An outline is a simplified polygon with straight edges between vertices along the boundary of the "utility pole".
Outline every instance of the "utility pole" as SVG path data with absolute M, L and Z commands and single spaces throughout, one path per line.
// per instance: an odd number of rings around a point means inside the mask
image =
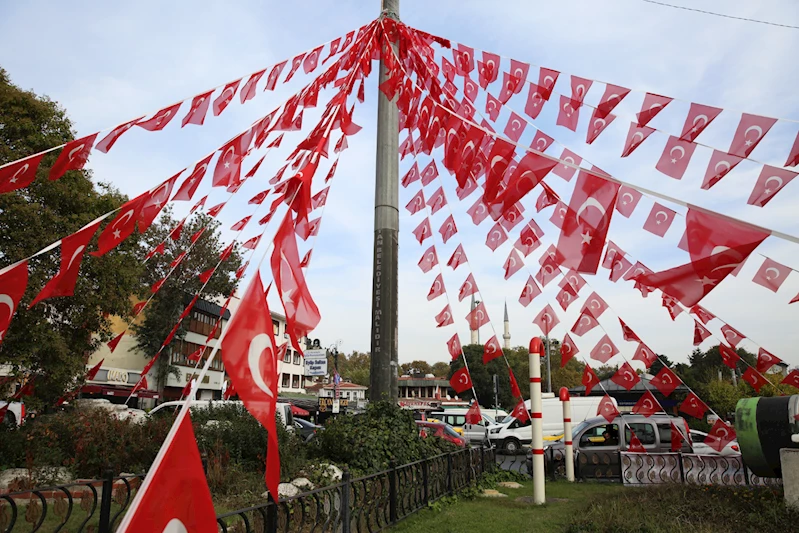
M 551 371 L 550 344 L 548 333 L 545 337 L 546 341 L 546 351 L 547 373 L 547 392 L 552 393 Z
M 389 100 L 382 92 L 378 91 L 378 113 L 377 126 L 373 273 L 370 379 L 370 401 L 386 399 L 396 402 L 398 398 L 398 240 L 399 221 L 398 198 L 399 194 L 398 125 L 398 111 L 395 103 Z M 399 19 L 399 0 L 381 0 L 381 17 Z M 389 76 L 382 60 L 379 67 L 379 85 Z

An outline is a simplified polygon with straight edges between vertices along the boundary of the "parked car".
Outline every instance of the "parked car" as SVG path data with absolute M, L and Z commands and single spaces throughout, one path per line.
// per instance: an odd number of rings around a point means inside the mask
M 78 409 L 101 409 L 106 411 L 114 417 L 120 420 L 125 420 L 129 419 L 136 423 L 140 423 L 144 421 L 147 415 L 144 410 L 136 408 L 132 408 L 124 404 L 116 404 L 107 399 L 96 398 L 86 398 L 82 399 L 78 399 L 73 402 L 74 406 Z
M 620 467 L 617 453 L 606 453 L 608 452 L 627 451 L 631 437 L 631 430 L 637 436 L 647 453 L 667 453 L 671 451 L 671 428 L 673 422 L 684 437 L 681 450 L 686 453 L 692 451 L 688 439 L 688 425 L 682 417 L 675 417 L 662 413 L 646 417 L 642 415 L 628 414 L 619 415 L 610 424 L 604 417 L 595 417 L 584 421 L 573 428 L 572 435 L 573 446 L 575 454 L 583 453 L 596 455 L 596 451 L 603 455 L 603 459 L 607 458 L 606 466 L 616 475 L 620 475 Z M 545 452 L 551 448 L 555 453 L 560 452 L 560 463 L 562 464 L 566 444 L 562 440 L 543 445 Z M 532 476 L 532 449 L 527 455 L 526 460 L 528 472 Z
M 737 440 L 734 440 L 727 444 L 720 452 L 704 442 L 708 435 L 707 433 L 692 429 L 690 432 L 690 437 L 694 453 L 702 455 L 720 455 L 724 456 L 740 454 L 740 449 Z
M 542 398 L 542 411 L 543 427 L 545 439 L 549 436 L 551 437 L 562 438 L 564 430 L 563 421 L 563 407 L 559 397 L 552 396 Z M 589 396 L 587 397 L 571 397 L 570 402 L 572 423 L 576 424 L 585 420 L 596 416 L 600 402 L 604 398 L 600 396 Z M 530 400 L 526 400 L 525 405 L 529 412 L 531 408 Z M 615 406 L 618 407 L 615 399 L 611 398 Z
M 0 409 L 8 406 L 4 416 L 0 423 L 6 426 L 15 427 L 22 425 L 25 418 L 25 405 L 21 402 L 10 402 L 0 401 Z
M 307 442 L 314 437 L 314 436 L 318 431 L 323 429 L 323 427 L 312 423 L 306 420 L 298 418 L 294 418 L 294 427 L 297 434 Z
M 426 421 L 416 421 L 419 431 L 420 437 L 425 438 L 431 436 L 439 437 L 452 443 L 460 447 L 465 447 L 467 443 L 466 439 L 457 434 L 452 427 L 444 423 L 438 423 Z
M 277 413 L 287 430 L 291 431 L 295 431 L 293 414 L 291 410 L 291 404 L 287 403 L 277 402 Z M 227 400 L 194 400 L 191 404 L 191 409 L 207 409 L 210 407 L 221 407 L 227 405 L 234 405 L 243 406 L 243 401 Z M 148 416 L 153 416 L 166 413 L 173 413 L 184 404 L 184 401 L 169 401 L 160 404 L 148 412 Z
M 496 425 L 496 421 L 490 416 L 486 414 L 482 413 L 482 421 L 478 424 L 470 424 L 466 423 L 466 415 L 469 409 L 445 409 L 447 410 L 437 411 L 430 413 L 430 418 L 443 422 L 451 426 L 457 431 L 461 429 L 460 433 L 466 438 L 468 442 L 480 444 L 488 441 L 488 426 Z

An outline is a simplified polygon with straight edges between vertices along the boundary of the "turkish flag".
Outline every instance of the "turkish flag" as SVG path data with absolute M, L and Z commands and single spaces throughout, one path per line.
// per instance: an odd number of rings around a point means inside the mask
M 474 49 L 462 44 L 458 44 L 457 50 L 453 48 L 453 57 L 455 69 L 455 73 L 462 76 L 468 75 L 474 68 Z
M 728 153 L 744 158 L 747 158 L 754 149 L 777 121 L 776 119 L 749 114 L 743 113 L 735 133 Z
M 527 125 L 527 121 L 514 112 L 511 112 L 508 121 L 504 130 L 504 134 L 509 138 L 515 142 L 518 142 L 522 135 Z
M 422 170 L 420 175 L 422 184 L 422 186 L 426 186 L 429 184 L 439 176 L 439 173 L 436 165 L 435 160 L 431 160 L 429 164 Z
M 312 197 L 311 201 L 312 209 L 316 209 L 320 207 L 325 206 L 330 187 L 328 186 L 321 190 Z M 268 189 L 266 192 L 268 193 Z
M 286 327 L 293 345 L 297 351 L 302 352 L 298 340 L 315 329 L 321 319 L 318 309 L 308 289 L 304 275 L 301 270 L 296 241 L 290 216 L 288 211 L 274 237 L 274 248 L 271 258 L 271 265 L 276 286 L 281 297 L 286 316 Z
M 550 95 L 551 91 L 547 91 L 540 86 L 532 83 L 528 83 L 529 88 L 524 110 L 527 115 L 534 119 L 537 119 L 545 103 L 549 99 L 542 96 L 545 92 Z
M 521 423 L 524 423 L 531 420 L 529 411 L 526 407 L 523 399 L 521 399 L 516 405 L 510 415 L 511 417 L 515 419 Z
M 670 437 L 671 443 L 670 451 L 676 453 L 681 451 L 683 442 L 685 442 L 686 438 L 673 422 L 671 422 L 671 433 Z
M 13 162 L 4 166 L 0 167 L 0 193 L 4 193 L 26 187 L 35 180 L 37 169 L 45 154 L 38 154 L 24 159 Z
M 560 95 L 559 112 L 556 121 L 557 125 L 563 126 L 572 131 L 575 132 L 579 121 L 579 106 L 575 109 L 573 106 L 573 101 L 568 97 Z
M 252 74 L 242 88 L 240 95 L 240 101 L 243 105 L 247 101 L 255 97 L 258 82 L 265 73 L 265 69 Z
M 538 283 L 543 287 L 547 285 L 559 275 L 561 271 L 557 263 L 553 258 L 546 256 L 543 262 L 540 270 L 536 273 L 535 278 Z
M 500 185 L 503 181 L 503 177 L 513 157 L 515 145 L 498 137 L 492 147 L 488 160 L 489 162 L 485 185 L 484 197 L 486 201 L 493 202 L 496 198 L 500 191 Z
M 303 61 L 303 69 L 306 75 L 313 71 L 317 68 L 320 54 L 325 46 L 319 46 L 307 54 Z
M 650 349 L 642 342 L 639 344 L 633 357 L 633 360 L 637 360 L 643 362 L 646 368 L 649 369 L 652 365 L 658 358 L 654 352 Z
M 735 440 L 736 436 L 734 429 L 728 424 L 719 418 L 715 422 L 704 441 L 704 443 L 708 445 L 718 452 L 721 453 L 725 446 L 734 440 Z
M 567 311 L 568 307 L 575 301 L 575 297 L 576 295 L 573 288 L 569 284 L 563 286 L 556 296 L 555 300 L 556 300 L 564 311 Z
M 586 144 L 592 144 L 598 137 L 613 121 L 617 117 L 614 115 L 607 115 L 604 117 L 597 116 L 597 110 L 595 110 L 589 122 L 586 137 Z
M 694 346 L 698 346 L 706 339 L 711 335 L 711 332 L 706 328 L 699 322 L 695 320 L 694 336 L 693 343 Z
M 636 114 L 639 126 L 644 127 L 653 118 L 663 110 L 672 100 L 672 98 L 650 93 L 646 93 L 640 113 Z
M 663 395 L 667 397 L 682 383 L 678 376 L 673 371 L 664 365 L 663 368 L 650 380 L 650 384 L 656 387 Z
M 629 219 L 641 199 L 642 194 L 636 190 L 623 184 L 619 190 L 619 199 L 616 203 L 616 211 L 618 211 L 620 215 Z
M 278 392 L 278 371 L 277 348 L 272 326 L 270 313 L 260 273 L 257 274 L 248 287 L 235 314 L 227 327 L 226 334 L 222 342 L 223 361 L 227 372 L 240 398 L 249 412 L 268 430 L 268 442 L 265 480 L 268 488 L 275 500 L 279 498 L 277 488 L 280 481 L 280 466 L 275 417 Z M 282 298 L 285 293 L 281 277 L 276 274 L 275 281 Z
M 144 197 L 141 202 L 141 207 L 138 216 L 138 229 L 139 233 L 144 233 L 151 225 L 168 201 L 175 183 L 182 172 L 181 171 L 157 186 L 143 195 Z
M 564 278 L 558 283 L 561 288 L 568 286 L 573 290 L 575 295 L 579 293 L 584 286 L 588 283 L 585 280 L 580 274 L 573 270 L 569 270 L 564 276 Z
M 445 293 L 445 288 L 442 274 L 438 274 L 433 283 L 427 296 L 427 300 L 431 301 Z
M 754 388 L 757 393 L 759 393 L 762 386 L 771 383 L 753 368 L 749 366 L 742 375 L 742 379 L 748 383 Z
M 449 381 L 450 387 L 458 394 L 460 394 L 467 390 L 472 388 L 472 381 L 467 367 L 462 367 L 462 368 L 454 372 Z
M 98 239 L 98 248 L 95 252 L 90 252 L 90 255 L 98 257 L 103 255 L 117 246 L 124 240 L 134 232 L 137 220 L 139 219 L 143 202 L 147 199 L 149 194 L 145 193 L 122 205 L 119 213 L 112 222 L 105 226 Z
M 496 121 L 501 111 L 502 105 L 502 101 L 495 97 L 490 93 L 486 93 L 486 100 L 485 113 L 492 122 Z
M 263 235 L 258 235 L 249 239 L 242 244 L 242 249 L 254 250 L 258 245 L 262 236 Z M 239 279 L 243 273 L 243 270 L 240 272 L 237 271 L 236 276 Z M 300 266 L 303 267 L 307 266 L 307 261 L 303 260 Z
M 530 144 L 530 148 L 539 152 L 544 152 L 554 143 L 554 139 L 540 130 L 537 130 L 535 136 Z
M 482 62 L 478 61 L 477 64 L 480 86 L 485 90 L 489 84 L 497 80 L 499 71 L 499 67 L 501 60 L 500 56 L 489 52 L 483 51 L 482 56 L 483 60 Z
M 403 187 L 407 188 L 407 186 L 416 181 L 420 179 L 420 173 L 418 168 L 418 164 L 415 160 L 412 166 L 401 179 L 401 183 Z
M 174 201 L 179 200 L 191 200 L 200 183 L 205 175 L 210 161 L 214 154 L 212 153 L 196 164 L 192 172 L 182 183 L 172 200 Z
M 296 223 L 295 230 L 296 234 L 305 241 L 310 237 L 318 235 L 319 228 L 321 221 L 321 217 L 308 221 L 306 220 L 301 220 Z
M 6 306 L 0 314 L 0 344 L 7 332 L 12 319 L 23 295 L 26 289 L 28 281 L 28 262 L 26 260 L 5 268 L 0 273 L 0 301 Z
M 87 161 L 97 135 L 97 132 L 95 134 L 71 141 L 66 144 L 51 167 L 48 179 L 52 181 L 59 179 L 66 172 L 70 170 L 78 170 L 83 169 Z
M 568 334 L 566 334 L 561 345 L 561 368 L 565 367 L 569 360 L 571 360 L 575 355 L 579 353 L 579 349 L 571 338 Z
M 621 157 L 627 157 L 655 131 L 654 129 L 644 126 L 640 126 L 635 123 L 631 123 L 628 132 L 622 152 Z
M 680 138 L 682 141 L 693 142 L 704 130 L 722 111 L 722 109 L 700 104 L 692 103 L 689 110 Z
M 286 65 L 288 61 L 283 61 L 273 66 L 267 79 L 267 82 L 264 88 L 264 91 L 270 90 L 270 91 L 275 89 L 277 81 L 283 69 Z
M 290 80 L 301 66 L 306 53 L 302 53 L 292 59 L 292 64 L 289 72 L 286 78 L 283 83 L 289 82 Z
M 503 213 L 499 221 L 506 230 L 508 232 L 512 231 L 516 226 L 524 220 L 522 212 L 524 209 L 520 202 L 512 206 L 509 210 Z
M 576 110 L 581 106 L 585 97 L 593 82 L 592 80 L 572 75 L 571 78 L 571 89 L 572 91 L 570 100 L 572 107 Z
M 195 96 L 192 100 L 190 109 L 182 121 L 182 127 L 184 127 L 188 124 L 202 125 L 204 121 L 209 106 L 211 102 L 210 98 L 214 91 L 209 91 L 209 92 Z
M 534 153 L 527 153 L 521 160 L 511 175 L 506 188 L 496 199 L 492 206 L 492 212 L 496 211 L 493 205 L 502 204 L 501 213 L 506 216 L 518 202 L 519 202 L 543 180 L 552 169 L 556 166 L 556 162 Z
M 619 353 L 618 349 L 608 336 L 604 335 L 590 352 L 590 357 L 604 364 L 614 356 Z
M 468 261 L 462 246 L 462 244 L 459 244 L 448 261 L 446 265 L 455 270 L 462 264 Z
M 539 71 L 539 79 L 537 89 L 540 93 L 540 97 L 544 100 L 549 100 L 560 72 L 547 68 L 541 67 Z
M 621 257 L 626 256 L 626 252 L 625 252 L 612 241 L 608 241 L 602 266 L 603 268 L 612 269 L 613 261 L 617 256 Z
M 696 315 L 703 324 L 706 324 L 717 317 L 699 305 L 694 305 L 690 310 L 691 313 Z
M 780 287 L 792 270 L 791 268 L 780 264 L 767 257 L 753 279 L 754 282 L 767 288 L 773 292 L 777 292 Z
M 725 340 L 730 343 L 733 347 L 737 348 L 739 343 L 747 337 L 732 327 L 728 324 L 726 324 L 720 328 Z
M 628 362 L 625 361 L 623 364 L 610 379 L 619 386 L 624 388 L 628 391 L 635 387 L 635 385 L 641 381 L 640 378 Z
M 562 265 L 580 272 L 595 274 L 601 257 L 619 188 L 618 184 L 581 170 L 578 177 L 563 224 L 557 247 L 559 253 L 563 258 Z
M 222 113 L 232 100 L 233 99 L 240 84 L 241 79 L 228 83 L 218 97 L 213 101 L 213 114 L 217 116 Z
M 453 361 L 457 359 L 462 353 L 462 347 L 457 333 L 455 333 L 447 342 L 448 351 Z
M 429 219 L 425 218 L 412 232 L 420 244 L 428 238 L 432 236 L 430 224 Z
M 531 219 L 520 232 L 520 234 L 517 240 L 514 244 L 514 248 L 518 249 L 522 254 L 526 257 L 541 245 L 539 235 L 543 236 L 543 232 L 537 224 Z
M 692 142 L 683 141 L 676 137 L 670 136 L 665 147 L 660 159 L 656 165 L 656 169 L 666 175 L 675 179 L 682 179 L 692 156 L 697 145 Z
M 448 304 L 435 318 L 437 325 L 436 327 L 438 328 L 454 324 L 454 319 L 453 321 L 451 310 Z
M 463 200 L 468 197 L 472 193 L 477 190 L 478 186 L 475 180 L 471 178 L 467 178 L 464 183 L 464 187 L 457 185 L 455 190 L 457 196 L 459 200 Z
M 536 202 L 536 208 L 537 212 L 541 212 L 545 208 L 555 204 L 560 203 L 558 195 L 545 183 L 541 181 L 542 192 Z
M 781 359 L 775 356 L 761 347 L 758 352 L 757 365 L 757 371 L 761 373 L 767 372 L 770 368 L 776 364 L 782 364 L 783 362 Z
M 566 181 L 571 181 L 576 171 L 576 168 L 582 163 L 582 158 L 565 148 L 559 157 L 559 161 L 569 164 L 558 164 L 552 171 L 552 173 L 562 178 Z
M 533 321 L 533 324 L 537 325 L 542 332 L 547 336 L 551 333 L 552 329 L 559 324 L 559 320 L 553 308 L 548 303 L 539 313 Z
M 478 93 L 478 86 L 470 77 L 466 76 L 463 78 L 464 82 L 463 92 L 465 97 L 468 101 L 473 102 L 477 99 Z
M 714 150 L 706 171 L 701 188 L 708 191 L 712 186 L 716 184 L 744 159 L 718 150 Z
M 505 242 L 508 240 L 508 236 L 501 224 L 498 221 L 491 229 L 488 234 L 486 240 L 486 245 L 493 251 L 494 251 Z
M 592 292 L 586 300 L 581 311 L 588 309 L 594 317 L 598 318 L 609 308 L 608 304 L 595 292 Z
M 607 84 L 604 93 L 596 107 L 595 116 L 602 118 L 606 117 L 626 96 L 630 91 L 630 89 L 615 85 Z
M 503 353 L 497 338 L 495 334 L 485 343 L 483 351 L 483 364 L 486 364 L 492 360 L 502 356 Z
M 61 240 L 61 259 L 59 272 L 46 284 L 30 304 L 29 308 L 44 299 L 59 296 L 73 296 L 81 263 L 87 246 L 99 227 L 101 221 L 97 220 L 85 226 L 75 233 Z
M 655 202 L 649 215 L 642 228 L 662 238 L 668 230 L 675 217 L 676 212 L 656 202 Z
M 797 173 L 767 165 L 764 165 L 747 202 L 750 205 L 754 205 L 760 207 L 764 206 L 779 192 L 798 175 Z
M 511 393 L 514 399 L 518 398 L 523 400 L 523 396 L 521 392 L 520 388 L 511 367 L 509 365 L 508 368 L 509 378 Z
M 791 149 L 787 160 L 784 166 L 788 167 L 789 166 L 795 166 L 799 165 L 799 132 L 793 145 Z
M 612 423 L 620 414 L 617 409 L 615 404 L 609 395 L 605 394 L 598 406 L 597 412 L 597 416 L 601 416 L 606 419 L 607 423 Z
M 249 147 L 251 139 L 251 132 L 248 131 L 238 136 L 220 148 L 221 153 L 217 161 L 212 181 L 212 187 L 217 187 L 221 186 L 228 187 L 234 186 L 240 183 L 241 163 Z
M 630 432 L 631 438 L 626 452 L 633 453 L 647 453 L 645 449 L 640 440 L 634 432 L 630 428 Z
M 434 266 L 438 264 L 438 260 L 435 245 L 432 245 L 425 251 L 423 255 L 418 264 L 423 273 L 429 272 Z
M 585 388 L 585 396 L 589 396 L 594 386 L 600 383 L 596 375 L 588 364 L 585 364 L 583 374 L 581 379 L 581 383 Z
M 769 235 L 748 225 L 716 215 L 711 215 L 689 208 L 686 218 L 686 227 L 687 243 L 691 259 L 690 263 L 657 273 L 640 276 L 639 282 L 649 287 L 658 288 L 690 307 L 697 303 L 719 283 L 742 263 L 757 246 Z
M 519 298 L 519 302 L 526 308 L 537 296 L 541 294 L 541 290 L 535 281 L 532 276 L 529 276 L 527 281 Z
M 442 224 L 438 231 L 441 235 L 443 243 L 446 244 L 450 238 L 458 232 L 453 216 L 449 215 Z
M 217 525 L 213 504 L 191 422 L 187 401 L 178 415 L 155 460 L 118 528 L 119 533 L 188 531 L 200 533 L 216 533 Z
M 504 279 L 507 280 L 517 272 L 525 265 L 523 260 L 515 248 L 512 248 L 508 257 L 505 262 L 503 266 L 505 272 Z
M 641 340 L 635 332 L 619 317 L 619 320 L 623 335 L 624 340 L 630 342 L 636 342 L 640 343 Z
M 140 127 L 149 131 L 159 131 L 165 128 L 177 115 L 177 113 L 183 102 L 181 102 L 162 109 L 157 112 L 149 119 L 140 121 L 136 123 L 136 126 Z
M 119 125 L 96 144 L 95 149 L 106 154 L 111 149 L 121 135 L 131 128 L 144 117 L 141 117 Z
M 572 327 L 570 331 L 576 335 L 581 336 L 599 325 L 597 320 L 589 309 L 584 308 L 574 325 Z
M 406 208 L 410 213 L 412 215 L 424 209 L 425 203 L 424 193 L 421 188 L 408 203 L 406 206 Z
M 434 214 L 440 210 L 443 206 L 447 205 L 447 201 L 442 187 L 434 192 L 428 200 L 427 204 L 430 208 L 430 215 Z
M 666 308 L 671 318 L 673 322 L 683 311 L 682 307 L 680 307 L 678 301 L 665 293 L 663 293 L 662 298 L 662 307 Z
M 622 256 L 618 256 L 613 259 L 612 264 L 611 271 L 609 277 L 610 281 L 615 283 L 620 279 L 629 271 L 633 264 L 623 255 Z
M 659 403 L 652 393 L 647 389 L 632 408 L 632 413 L 636 414 L 640 414 L 646 417 L 650 417 L 661 409 Z
M 737 363 L 741 358 L 736 351 L 729 347 L 724 344 L 720 344 L 718 347 L 720 356 L 723 363 L 730 368 L 734 370 L 736 369 Z
M 469 312 L 465 318 L 469 324 L 469 329 L 474 331 L 489 323 L 489 319 L 487 311 L 486 311 L 484 302 L 481 302 L 476 305 L 474 309 Z
M 799 370 L 793 369 L 779 384 L 785 384 L 793 386 L 795 388 L 799 389 Z
M 253 205 L 261 205 L 271 191 L 270 189 L 266 189 L 252 197 L 248 202 L 248 204 Z

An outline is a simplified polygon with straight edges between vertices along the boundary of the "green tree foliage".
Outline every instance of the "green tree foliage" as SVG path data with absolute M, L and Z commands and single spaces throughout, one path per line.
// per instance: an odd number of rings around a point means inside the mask
M 442 378 L 446 378 L 449 374 L 450 365 L 445 362 L 437 362 L 432 365 L 432 372 L 435 377 Z
M 338 371 L 342 378 L 350 381 L 353 383 L 364 386 L 369 386 L 370 366 L 370 362 L 371 358 L 369 352 L 362 352 L 354 351 L 348 356 L 343 353 L 339 353 L 338 358 Z M 332 376 L 334 369 L 334 357 L 332 353 L 328 352 L 328 373 Z
M 550 339 L 550 346 L 549 355 L 552 359 L 551 363 L 552 379 L 552 390 L 557 395 L 561 387 L 573 388 L 580 385 L 585 365 L 575 358 L 568 361 L 565 367 L 561 368 L 562 359 L 561 350 L 561 343 L 556 339 Z M 546 361 L 542 362 L 542 377 L 546 380 Z
M 178 223 L 172 215 L 171 209 L 167 207 L 158 220 L 145 234 L 142 245 L 143 250 L 150 250 L 166 239 L 165 254 L 156 254 L 148 261 L 137 289 L 139 298 L 146 299 L 151 295 L 151 286 L 168 275 L 171 269 L 171 264 L 179 254 L 190 249 L 192 236 L 201 229 L 206 228 L 191 250 L 175 269 L 145 309 L 143 322 L 133 325 L 138 347 L 148 358 L 156 354 L 186 306 L 203 284 L 198 275 L 216 266 L 222 252 L 226 246 L 221 239 L 219 222 L 206 214 L 199 211 L 186 220 L 180 236 L 175 241 L 167 237 Z M 234 273 L 243 263 L 237 246 L 230 257 L 221 263 L 203 290 L 200 297 L 206 300 L 222 302 L 238 283 Z M 170 369 L 165 356 L 159 363 L 159 382 L 163 380 Z M 185 319 L 174 338 L 178 340 L 184 337 L 189 322 Z
M 34 396 L 25 400 L 33 408 L 47 407 L 66 392 L 76 387 L 85 370 L 86 355 L 96 350 L 101 342 L 110 338 L 108 315 L 126 316 L 130 310 L 130 295 L 136 290 L 141 268 L 138 256 L 138 237 L 134 234 L 114 251 L 102 257 L 84 256 L 74 296 L 48 299 L 28 310 L 27 306 L 52 276 L 58 272 L 60 263 L 59 247 L 30 261 L 28 288 L 4 337 L 0 353 L 0 363 L 9 365 L 16 376 L 34 376 Z M 44 156 L 35 181 L 27 188 L 0 195 L 0 255 L 3 267 L 9 265 L 76 231 L 99 216 L 120 206 L 127 198 L 105 182 L 92 182 L 90 171 L 69 171 L 56 182 L 46 179 L 58 154 L 57 150 Z M 0 68 L 0 165 L 75 139 L 75 135 L 65 110 L 49 99 L 13 85 L 5 71 Z M 87 248 L 96 249 L 97 235 Z
M 425 361 L 419 360 L 415 360 L 408 363 L 404 363 L 400 365 L 401 370 L 403 375 L 412 374 L 410 373 L 432 374 L 432 368 L 430 364 Z

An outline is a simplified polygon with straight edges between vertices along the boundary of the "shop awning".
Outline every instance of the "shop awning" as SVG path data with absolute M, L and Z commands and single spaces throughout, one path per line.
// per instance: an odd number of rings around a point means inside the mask
M 293 415 L 298 416 L 310 416 L 310 415 L 309 411 L 291 404 L 291 410 Z
M 81 389 L 81 393 L 92 394 L 100 394 L 108 396 L 112 396 L 125 397 L 129 396 L 133 387 L 121 387 L 107 386 L 95 384 L 86 384 Z M 139 389 L 131 396 L 135 398 L 159 398 L 159 392 L 145 389 Z

